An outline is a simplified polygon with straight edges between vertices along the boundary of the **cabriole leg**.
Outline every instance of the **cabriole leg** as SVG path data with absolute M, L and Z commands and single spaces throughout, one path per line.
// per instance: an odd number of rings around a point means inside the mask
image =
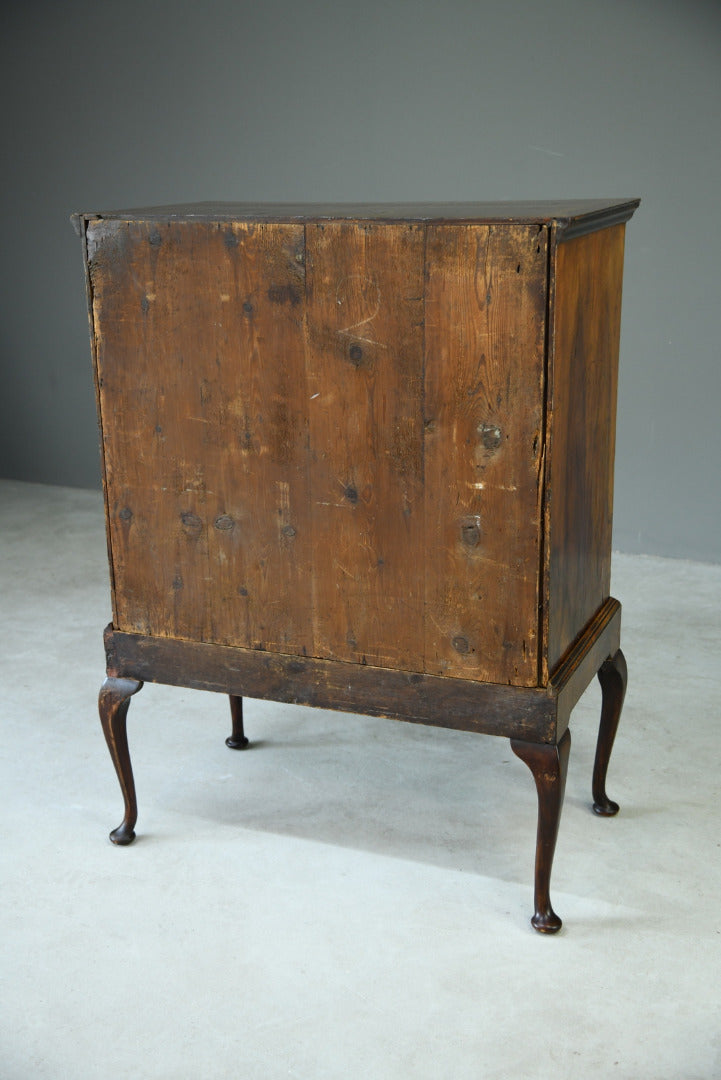
M 597 814 L 604 816 L 613 816 L 619 811 L 619 805 L 608 798 L 605 788 L 608 766 L 619 722 L 627 685 L 627 667 L 624 655 L 620 649 L 603 664 L 598 673 L 598 677 L 602 690 L 602 704 L 600 724 L 592 779 L 593 809 Z
M 229 695 L 232 723 L 232 735 L 226 739 L 226 744 L 230 749 L 243 750 L 249 746 L 249 742 L 244 733 L 242 697 L 234 695 Z
M 538 821 L 535 868 L 535 911 L 531 921 L 534 928 L 541 933 L 556 933 L 563 923 L 553 910 L 550 899 L 550 879 L 565 788 L 571 739 L 568 729 L 558 745 L 535 744 L 517 740 L 511 740 L 512 751 L 530 768 L 536 784 L 538 799 Z
M 137 820 L 137 806 L 132 768 L 129 754 L 126 723 L 130 697 L 143 687 L 143 683 L 132 679 L 124 679 L 108 677 L 102 685 L 99 696 L 99 713 L 104 734 L 119 781 L 125 804 L 125 814 L 122 824 L 109 835 L 114 844 L 123 846 L 131 843 L 135 838 L 134 826 Z

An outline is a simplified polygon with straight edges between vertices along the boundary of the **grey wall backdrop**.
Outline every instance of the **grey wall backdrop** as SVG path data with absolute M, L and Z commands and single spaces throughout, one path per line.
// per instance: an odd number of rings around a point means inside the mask
M 625 550 L 721 561 L 721 373 L 718 316 L 721 305 L 721 4 L 716 0 L 513 0 L 501 4 L 480 0 L 304 0 L 40 2 L 4 4 L 1 44 L 4 209 L 0 270 L 3 303 L 0 399 L 0 475 L 55 484 L 96 486 L 99 468 L 80 248 L 68 222 L 69 212 L 195 199 L 342 200 L 448 200 L 642 195 L 643 204 L 628 227 L 617 450 L 615 547 Z

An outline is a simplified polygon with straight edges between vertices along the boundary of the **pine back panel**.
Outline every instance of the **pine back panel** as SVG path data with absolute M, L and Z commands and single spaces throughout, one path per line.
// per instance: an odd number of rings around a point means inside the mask
M 114 624 L 118 630 L 532 687 L 538 679 L 547 228 L 536 224 L 491 225 L 358 222 L 294 223 L 90 220 L 86 234 L 113 580 Z

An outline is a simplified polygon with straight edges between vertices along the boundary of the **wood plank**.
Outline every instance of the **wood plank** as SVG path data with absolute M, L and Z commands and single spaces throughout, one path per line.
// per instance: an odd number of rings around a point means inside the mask
M 120 633 L 106 630 L 107 671 L 112 676 L 164 683 L 205 690 L 389 718 L 537 742 L 553 743 L 555 735 L 556 701 L 554 695 L 546 689 L 500 686 L 331 660 L 297 657 L 210 644 Z
M 308 382 L 312 452 L 314 655 L 418 671 L 423 669 L 423 430 L 422 407 L 423 367 L 423 272 L 424 226 L 339 222 L 307 226 Z
M 148 222 L 90 222 L 88 249 L 107 479 L 108 513 L 115 582 L 114 621 L 123 630 L 291 652 L 312 651 L 308 459 L 304 380 L 303 226 Z
M 530 687 L 537 682 L 540 549 L 540 494 L 543 478 L 542 442 L 547 252 L 547 229 L 536 226 L 452 226 L 428 226 L 427 245 L 425 423 L 426 603 L 425 628 L 426 672 Z
M 554 254 L 555 285 L 548 412 L 549 452 L 547 508 L 548 563 L 546 588 L 548 616 L 547 665 L 552 670 L 609 596 L 612 528 L 613 477 L 624 236 L 623 224 L 558 244 Z

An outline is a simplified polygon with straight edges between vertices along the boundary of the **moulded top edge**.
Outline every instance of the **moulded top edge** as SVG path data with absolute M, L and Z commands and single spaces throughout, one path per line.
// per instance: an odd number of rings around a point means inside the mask
M 76 229 L 80 231 L 82 221 L 93 219 L 164 221 L 242 221 L 290 223 L 354 220 L 386 222 L 493 223 L 555 225 L 565 237 L 629 219 L 641 201 L 637 198 L 619 199 L 587 199 L 520 201 L 401 203 L 308 203 L 204 202 L 82 213 L 71 216 Z

